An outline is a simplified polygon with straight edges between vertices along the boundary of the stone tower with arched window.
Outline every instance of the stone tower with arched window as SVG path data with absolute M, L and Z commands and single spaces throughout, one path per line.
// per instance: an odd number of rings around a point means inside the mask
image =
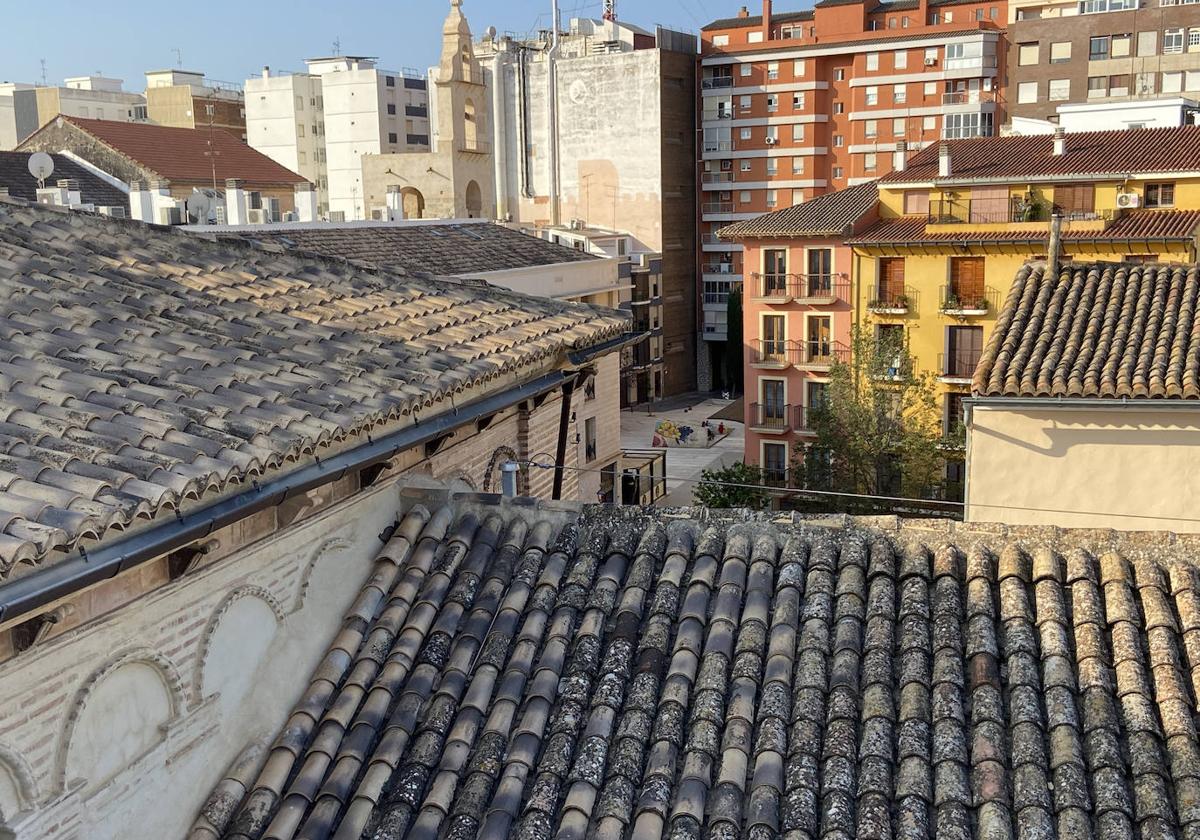
M 443 27 L 443 50 L 434 82 L 436 102 L 434 130 L 436 139 L 431 153 L 368 155 L 362 158 L 364 191 L 370 207 L 384 206 L 389 189 L 404 196 L 402 206 L 405 218 L 412 218 L 411 208 L 420 207 L 423 218 L 493 218 L 495 214 L 495 172 L 493 164 L 489 80 L 474 53 L 470 29 L 462 8 L 463 0 L 451 0 L 449 13 Z

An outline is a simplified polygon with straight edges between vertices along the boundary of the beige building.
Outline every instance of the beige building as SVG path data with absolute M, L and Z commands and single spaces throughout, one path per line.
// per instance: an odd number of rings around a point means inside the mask
M 35 88 L 37 127 L 45 126 L 60 115 L 77 118 L 125 122 L 146 121 L 146 99 L 142 94 L 123 91 L 123 80 L 96 75 L 67 78 L 62 86 Z
M 1195 265 L 1079 264 L 1065 266 L 1059 279 L 1048 275 L 1044 264 L 1034 263 L 1020 270 L 974 376 L 973 395 L 966 402 L 967 452 L 966 511 L 969 520 L 1072 527 L 1200 532 L 1200 446 L 1200 370 L 1190 338 L 1200 326 L 1200 318 L 1191 303 L 1198 277 Z
M 215 128 L 225 130 L 246 141 L 246 112 L 243 90 L 236 84 L 206 79 L 203 73 L 169 69 L 146 72 L 146 114 L 149 121 L 159 125 L 187 128 L 206 128 L 211 125 Z
M 243 747 L 275 730 L 363 582 L 355 568 L 390 539 L 399 510 L 398 478 L 498 493 L 503 464 L 516 462 L 519 493 L 546 500 L 577 498 L 581 492 L 572 396 L 593 390 L 603 429 L 619 428 L 615 356 L 624 342 L 625 320 L 609 310 L 526 296 L 493 287 L 286 251 L 277 246 L 191 235 L 0 199 L 0 275 L 8 291 L 0 315 L 5 331 L 45 347 L 70 334 L 95 362 L 85 369 L 65 357 L 9 355 L 0 402 L 9 430 L 39 445 L 5 446 L 0 534 L 0 835 L 9 840 L 182 838 L 209 790 Z M 58 315 L 34 324 L 27 308 L 35 302 Z M 38 452 L 71 451 L 51 467 Z M 50 278 L 60 270 L 89 283 Z M 119 338 L 105 325 L 120 322 Z
M 366 217 L 378 219 L 492 218 L 495 198 L 487 87 L 471 41 L 471 33 L 461 7 L 463 0 L 451 0 L 451 8 L 443 29 L 443 50 L 435 81 L 434 148 L 428 153 L 370 154 L 361 157 L 363 191 Z

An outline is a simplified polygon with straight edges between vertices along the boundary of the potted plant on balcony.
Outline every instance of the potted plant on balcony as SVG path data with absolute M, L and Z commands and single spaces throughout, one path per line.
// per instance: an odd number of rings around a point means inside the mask
M 894 298 L 894 308 L 908 310 L 910 305 L 910 301 L 908 295 L 902 293 Z
M 1042 208 L 1042 203 L 1030 192 L 1023 197 L 1018 204 L 1017 213 L 1017 221 L 1026 222 L 1034 222 L 1040 220 Z

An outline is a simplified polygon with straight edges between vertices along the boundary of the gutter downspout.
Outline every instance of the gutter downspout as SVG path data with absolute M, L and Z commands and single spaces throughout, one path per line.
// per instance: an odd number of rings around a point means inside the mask
M 64 560 L 26 575 L 0 587 L 0 624 L 7 623 L 71 594 L 209 536 L 213 532 L 267 508 L 276 506 L 296 495 L 337 480 L 348 473 L 384 462 L 401 452 L 489 414 L 512 407 L 525 400 L 574 382 L 571 371 L 557 370 L 515 388 L 442 413 L 355 448 L 305 466 L 246 491 L 176 517 L 127 538 L 86 552 L 82 548 Z M 581 364 L 626 345 L 638 337 L 625 335 L 568 355 L 572 364 Z
M 518 55 L 517 79 L 518 83 L 517 98 L 518 140 L 520 165 L 518 169 L 519 189 L 521 196 L 528 199 L 534 197 L 530 185 L 530 162 L 528 152 L 528 60 L 528 47 L 520 45 Z
M 1200 401 L 1179 399 L 1131 398 L 1048 397 L 971 397 L 963 400 L 964 407 L 969 416 L 974 409 L 1005 408 L 1015 408 L 1053 410 L 1137 410 L 1160 411 L 1200 411 Z
M 493 43 L 492 72 L 493 101 L 492 110 L 493 114 L 494 158 L 494 168 L 496 185 L 495 200 L 497 220 L 505 221 L 510 214 L 508 206 L 507 151 L 507 112 L 504 106 L 505 82 L 504 67 L 499 49 Z
M 560 185 L 559 170 L 559 148 L 556 63 L 559 51 L 560 12 L 557 0 L 551 0 L 552 10 L 552 28 L 551 45 L 547 55 L 547 97 L 549 153 L 551 225 L 556 226 L 561 223 L 561 204 L 559 192 Z
M 565 465 L 566 451 L 572 405 L 572 399 L 577 378 L 573 377 L 562 384 L 562 402 L 558 432 L 555 460 L 555 471 L 553 480 L 552 499 L 556 501 L 561 499 Z

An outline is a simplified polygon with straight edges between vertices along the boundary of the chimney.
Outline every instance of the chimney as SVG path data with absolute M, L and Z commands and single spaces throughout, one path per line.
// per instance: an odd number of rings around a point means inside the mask
M 1066 152 L 1065 128 L 1061 126 L 1054 128 L 1053 153 L 1056 156 L 1063 156 Z
M 68 206 L 76 206 L 82 204 L 82 199 L 80 185 L 78 179 L 58 179 L 57 184 L 58 188 L 66 191 Z
M 949 143 L 942 142 L 939 146 L 939 177 L 950 177 L 952 174 L 951 155 Z
M 262 78 L 265 79 L 270 79 L 270 70 L 269 66 L 263 65 Z
M 403 200 L 400 185 L 388 185 L 386 193 L 386 197 L 387 221 L 398 221 L 404 219 Z
M 240 179 L 227 179 L 225 183 L 226 189 L 226 224 L 231 225 L 242 225 L 247 224 L 247 201 L 246 194 L 243 188 L 244 181 Z
M 301 182 L 294 185 L 294 204 L 297 220 L 301 222 L 317 222 L 317 210 L 318 202 L 317 193 L 314 185 L 308 182 Z
M 154 221 L 154 207 L 152 194 L 148 188 L 148 184 L 144 181 L 130 181 L 129 189 L 130 209 L 130 217 L 135 220 L 150 223 Z
M 904 172 L 907 167 L 907 144 L 905 140 L 901 140 L 896 143 L 896 147 L 893 158 L 893 170 L 896 172 Z
M 1048 264 L 1046 275 L 1051 278 L 1057 279 L 1060 266 L 1061 233 L 1062 215 L 1055 211 L 1051 217 L 1048 250 Z
M 762 24 L 764 41 L 771 41 L 772 0 L 763 0 L 762 5 Z
M 737 16 L 740 19 L 749 18 L 749 13 L 748 9 L 746 6 L 742 6 Z

